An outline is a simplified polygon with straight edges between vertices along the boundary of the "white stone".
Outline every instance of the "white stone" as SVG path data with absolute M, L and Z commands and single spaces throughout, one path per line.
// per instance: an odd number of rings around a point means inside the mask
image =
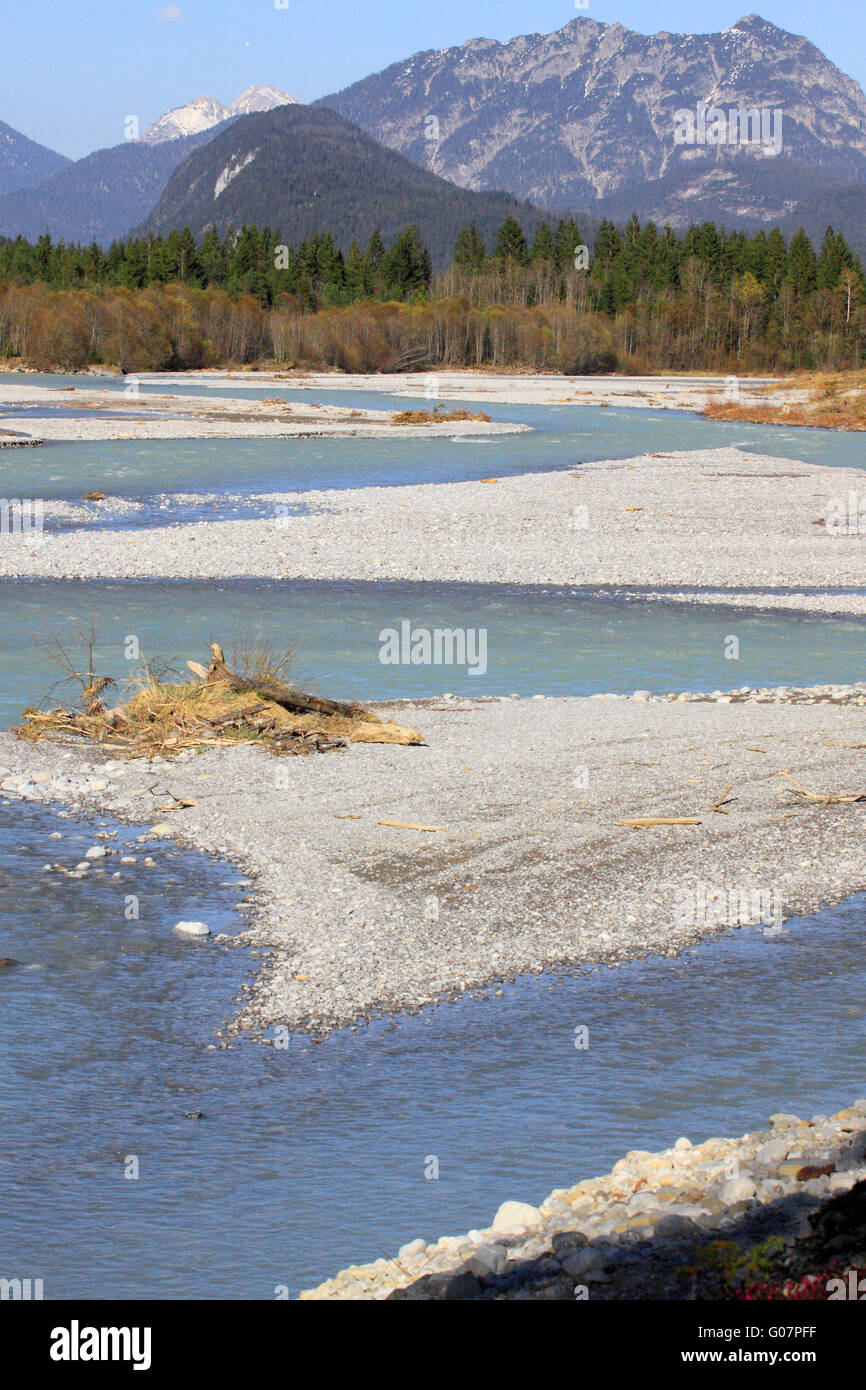
M 422 1253 L 427 1250 L 426 1243 L 422 1238 L 418 1238 L 405 1244 L 398 1250 L 398 1259 L 406 1259 Z
M 518 1228 L 530 1228 L 539 1224 L 543 1220 L 542 1215 L 538 1208 L 523 1202 L 511 1200 L 501 1204 L 492 1223 L 492 1230 L 497 1233 L 512 1232 Z
M 747 1178 L 742 1177 L 730 1179 L 722 1185 L 719 1196 L 723 1203 L 727 1205 L 743 1200 L 754 1198 L 757 1190 L 755 1184 Z
M 90 860 L 94 860 L 104 858 L 106 855 L 106 849 L 101 846 L 92 846 L 85 852 L 85 859 Z
M 173 930 L 182 934 L 194 937 L 206 937 L 210 935 L 210 928 L 206 924 L 196 921 L 181 921 L 176 924 Z
M 853 1174 L 845 1173 L 837 1173 L 830 1176 L 828 1186 L 828 1190 L 832 1192 L 847 1191 L 852 1187 L 856 1179 Z

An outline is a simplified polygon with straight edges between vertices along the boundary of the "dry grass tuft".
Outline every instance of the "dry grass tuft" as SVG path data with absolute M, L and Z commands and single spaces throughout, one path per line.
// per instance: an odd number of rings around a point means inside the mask
M 761 388 L 757 395 L 770 395 L 780 390 L 804 392 L 800 400 L 765 404 L 722 401 L 706 405 L 703 413 L 710 418 L 730 421 L 834 429 L 852 431 L 866 429 L 866 371 L 850 371 L 842 373 L 808 373 L 785 379 L 783 385 Z
M 94 673 L 95 631 L 78 634 L 84 644 L 86 669 L 82 674 L 68 648 L 58 638 L 46 646 L 79 694 L 78 708 L 27 709 L 16 732 L 21 739 L 82 738 L 134 756 L 172 755 L 184 750 L 240 743 L 257 743 L 277 755 L 333 751 L 349 742 L 373 742 L 412 745 L 424 742 L 419 732 L 382 719 L 358 705 L 324 699 L 300 692 L 288 682 L 293 649 L 279 649 L 268 643 L 240 642 L 232 651 L 233 670 L 226 665 L 221 647 L 211 643 L 212 663 L 208 670 L 193 661 L 186 663 L 198 679 L 184 681 L 171 663 L 147 662 L 129 683 L 134 692 L 127 702 L 107 710 L 99 695 L 113 682 Z
M 394 425 L 409 425 L 435 423 L 448 423 L 464 421 L 471 421 L 490 422 L 491 417 L 484 412 L 473 413 L 464 408 L 448 411 L 438 408 L 434 411 L 426 410 L 407 410 L 395 413 L 390 421 Z

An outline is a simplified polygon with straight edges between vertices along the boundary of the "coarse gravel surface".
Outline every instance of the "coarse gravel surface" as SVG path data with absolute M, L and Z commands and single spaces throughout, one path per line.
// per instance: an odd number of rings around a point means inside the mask
M 105 441 L 129 439 L 280 438 L 335 436 L 390 438 L 399 432 L 408 437 L 455 437 L 463 435 L 496 435 L 528 432 L 529 425 L 476 420 L 395 425 L 392 411 L 340 407 L 267 398 L 257 402 L 235 397 L 140 394 L 134 388 L 134 377 L 129 392 L 85 387 L 50 387 L 0 382 L 0 408 L 5 408 L 0 427 L 27 441 Z M 26 413 L 15 415 L 16 407 Z
M 231 1031 L 270 1033 L 276 1025 L 318 1033 L 377 1014 L 422 1006 L 520 973 L 672 953 L 742 921 L 741 896 L 770 908 L 766 930 L 779 930 L 779 917 L 809 912 L 865 887 L 863 836 L 866 803 L 803 803 L 781 774 L 787 771 L 812 792 L 866 792 L 865 686 L 704 697 L 628 697 L 432 702 L 383 708 L 383 713 L 421 729 L 426 746 L 351 745 L 340 753 L 280 759 L 254 748 L 220 749 L 176 760 L 113 764 L 96 750 L 30 743 L 0 734 L 0 787 L 5 795 L 57 800 L 138 822 L 161 822 L 161 833 L 236 860 L 251 877 L 250 926 L 241 939 L 264 952 L 263 966 Z M 647 816 L 696 818 L 700 824 L 631 829 L 619 820 Z M 191 809 L 164 814 L 173 796 L 197 802 Z M 387 819 L 440 828 L 424 830 L 381 825 Z M 721 809 L 710 808 L 731 787 Z
M 735 449 L 718 449 L 579 465 L 570 471 L 504 477 L 499 480 L 274 494 L 262 497 L 263 518 L 148 528 L 145 545 L 127 533 L 107 530 L 5 538 L 0 547 L 0 575 L 69 578 L 191 578 L 268 577 L 637 587 L 646 592 L 672 585 L 691 596 L 700 590 L 763 607 L 796 607 L 836 613 L 865 611 L 864 594 L 842 592 L 864 587 L 866 534 L 835 522 L 834 510 L 862 485 L 862 472 L 750 455 Z

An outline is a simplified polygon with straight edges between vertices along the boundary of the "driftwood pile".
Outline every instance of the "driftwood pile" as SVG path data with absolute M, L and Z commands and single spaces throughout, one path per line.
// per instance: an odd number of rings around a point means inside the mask
M 212 659 L 207 669 L 192 660 L 186 664 L 197 680 L 182 684 L 146 683 L 128 703 L 106 709 L 99 696 L 110 683 L 101 677 L 87 687 L 84 712 L 59 708 L 46 711 L 26 710 L 18 736 L 33 740 L 62 736 L 78 737 L 98 742 L 105 748 L 137 755 L 171 755 L 183 750 L 245 742 L 263 746 L 276 755 L 302 755 L 344 748 L 349 741 L 414 745 L 424 743 L 420 732 L 380 718 L 362 706 L 308 694 L 278 680 L 242 676 L 228 668 L 221 647 L 215 643 L 210 647 Z

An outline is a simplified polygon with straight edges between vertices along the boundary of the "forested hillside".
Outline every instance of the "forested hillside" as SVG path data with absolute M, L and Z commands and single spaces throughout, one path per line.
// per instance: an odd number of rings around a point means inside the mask
M 411 366 L 526 366 L 570 371 L 688 369 L 747 371 L 860 366 L 866 358 L 866 286 L 861 265 L 842 236 L 829 227 L 817 249 L 801 229 L 787 242 L 779 230 L 748 235 L 706 224 L 678 234 L 632 218 L 623 230 L 603 221 L 590 251 L 573 219 L 541 224 L 530 241 L 510 216 L 488 243 L 475 223 L 459 230 L 447 270 L 434 275 L 430 255 L 416 227 L 404 228 L 388 246 L 376 230 L 362 250 L 355 241 L 344 256 L 331 232 L 318 233 L 288 247 L 278 231 L 246 227 L 222 237 L 210 230 L 198 243 L 188 228 L 165 237 L 142 237 L 101 249 L 18 239 L 0 245 L 0 354 L 37 365 L 74 367 L 102 361 L 130 370 L 276 361 L 357 370 L 395 370 Z
M 436 269 L 447 265 L 459 228 L 474 219 L 489 239 L 507 216 L 513 215 L 530 236 L 544 219 L 544 213 L 504 192 L 471 192 L 418 167 L 407 158 L 385 148 L 335 112 L 295 104 L 239 119 L 194 153 L 176 169 L 143 230 L 160 235 L 189 226 L 197 239 L 213 228 L 223 236 L 232 227 L 254 224 L 260 227 L 278 227 L 293 245 L 317 232 L 330 232 L 337 247 L 347 252 L 353 239 L 364 245 L 376 230 L 389 242 L 410 223 L 420 228 Z

